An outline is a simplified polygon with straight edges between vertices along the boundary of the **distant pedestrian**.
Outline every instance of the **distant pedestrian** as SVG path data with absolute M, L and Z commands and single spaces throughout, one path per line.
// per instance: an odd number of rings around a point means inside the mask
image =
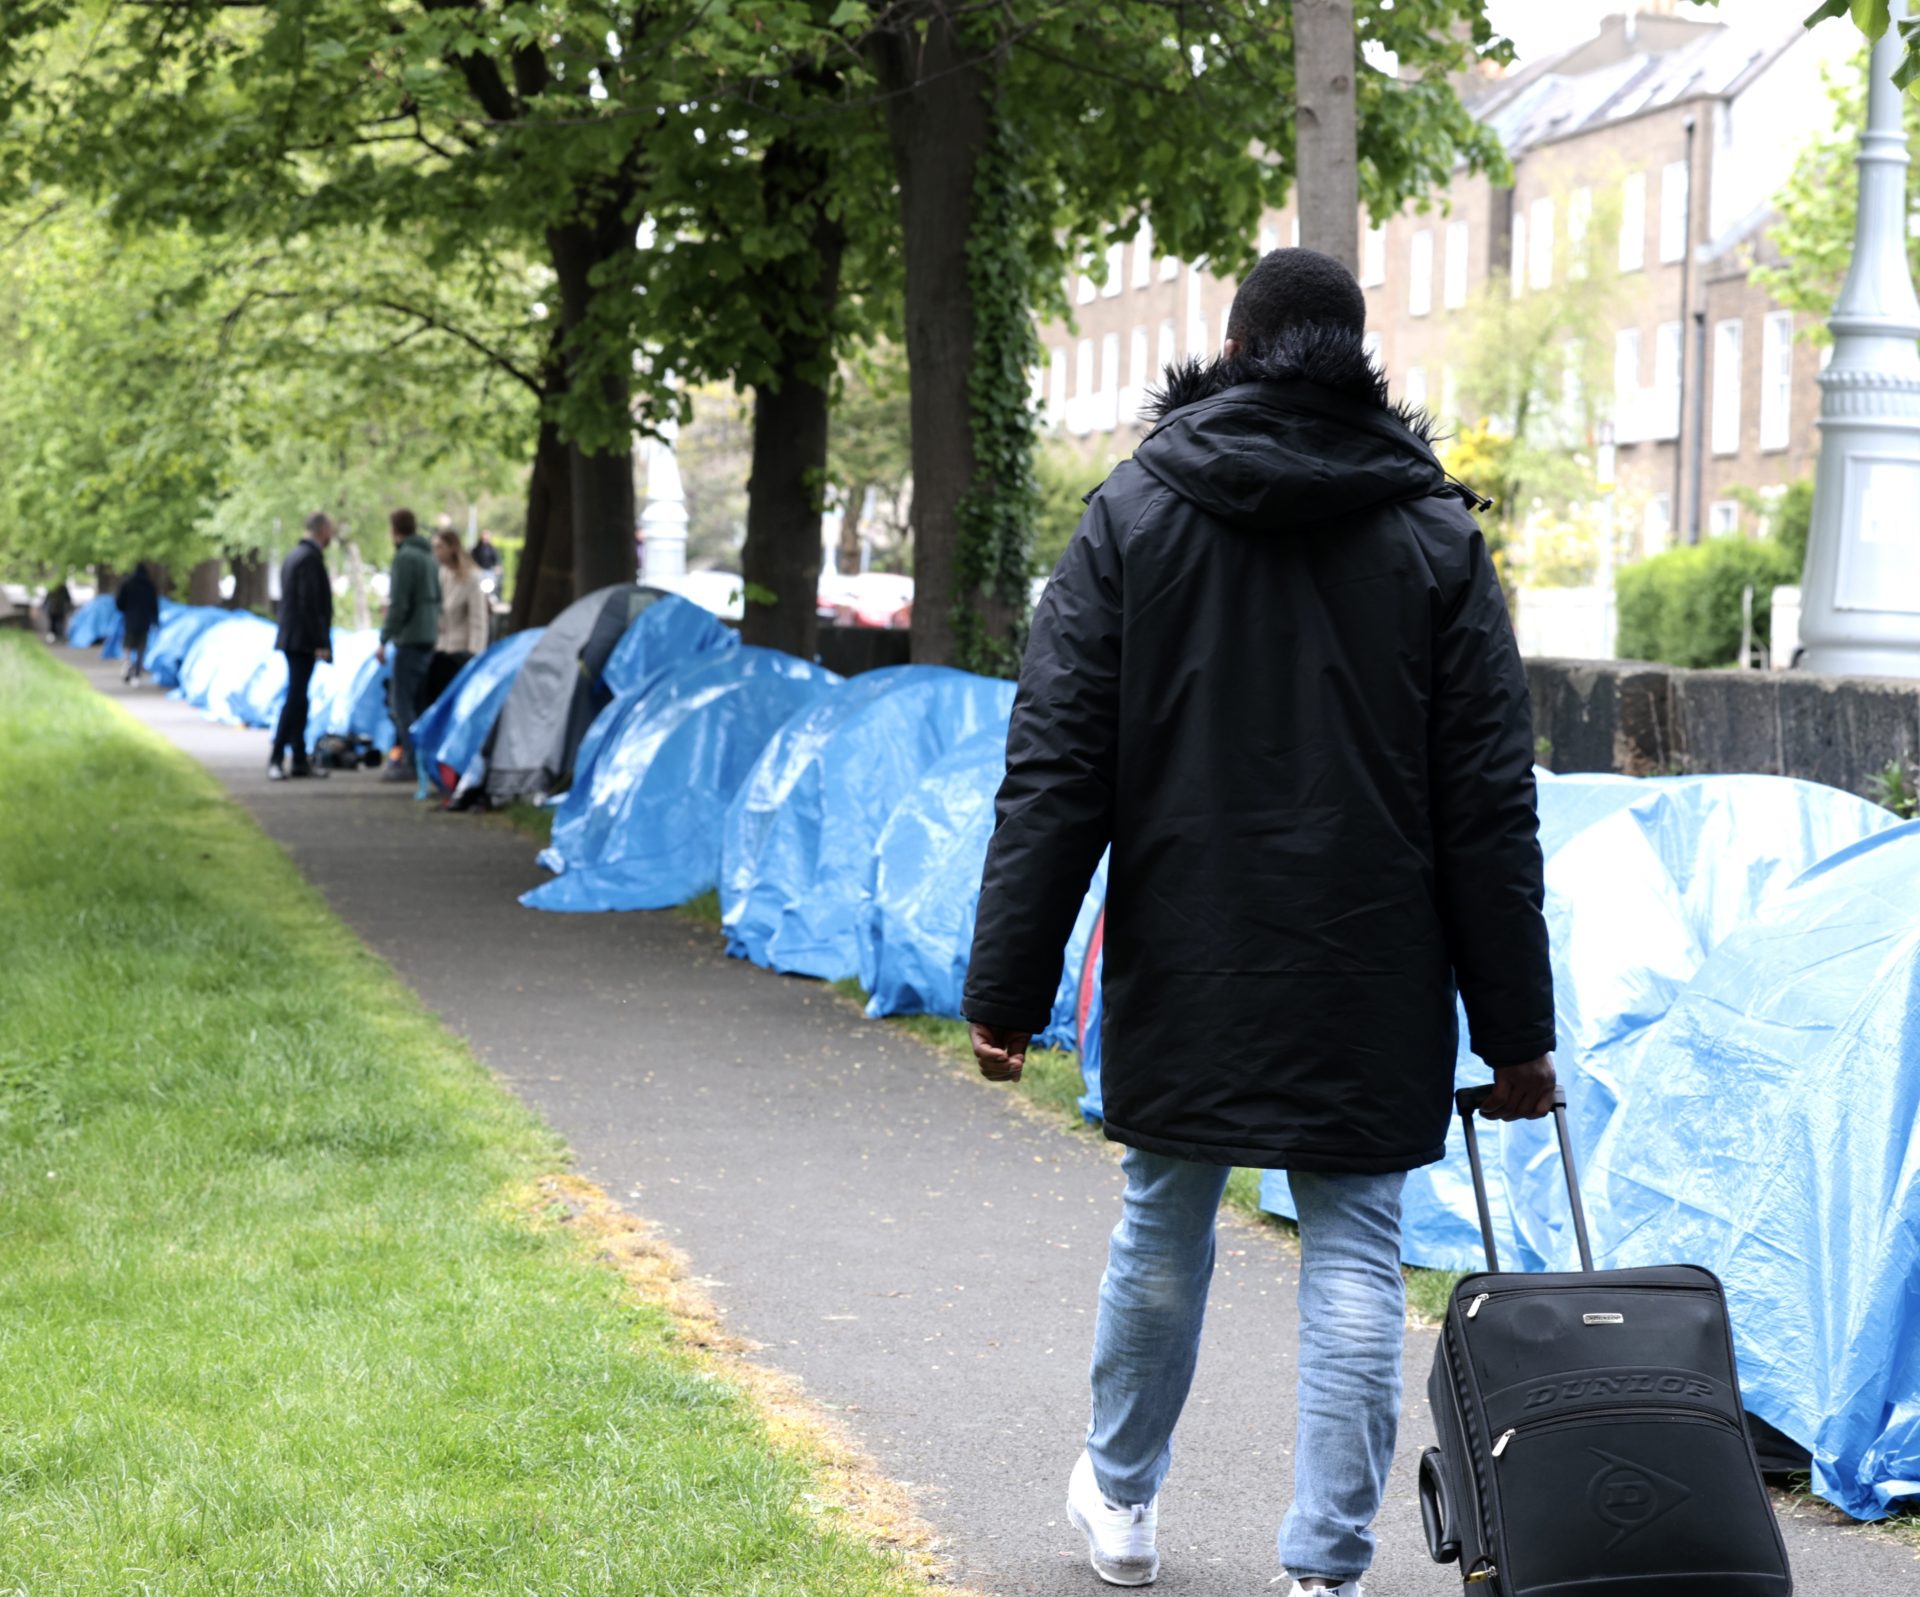
M 435 648 L 421 695 L 419 709 L 423 711 L 432 705 L 465 664 L 489 645 L 491 613 L 479 571 L 453 528 L 437 530 L 431 543 L 439 568 L 440 604 Z
M 126 662 L 122 679 L 129 683 L 136 683 L 144 673 L 144 655 L 149 635 L 159 619 L 159 593 L 145 562 L 140 562 L 122 583 L 116 595 L 115 604 L 123 619 L 123 646 Z
M 395 551 L 389 575 L 388 606 L 381 630 L 377 657 L 384 662 L 391 647 L 393 663 L 389 686 L 389 705 L 395 729 L 396 744 L 381 779 L 412 782 L 416 779 L 410 727 L 422 706 L 422 693 L 437 638 L 440 591 L 435 558 L 427 540 L 419 535 L 413 511 L 402 508 L 390 513 L 390 529 Z
M 1358 1597 L 1397 1435 L 1404 1331 L 1400 1202 L 1406 1171 L 1442 1159 L 1453 1102 L 1456 989 L 1493 1085 L 1491 1119 L 1538 1118 L 1552 1107 L 1554 1024 L 1526 680 L 1492 560 L 1459 489 L 1436 462 L 1422 417 L 1395 409 L 1363 343 L 1366 297 L 1333 257 L 1293 248 L 1266 254 L 1236 292 L 1220 358 L 1170 369 L 1155 429 L 1098 490 L 1040 601 L 1020 677 L 963 1003 L 983 1075 L 1017 1080 L 1032 1035 L 1046 1026 L 1066 939 L 1097 861 L 1109 845 L 1102 1072 L 1106 1136 L 1126 1145 L 1124 1212 L 1112 1236 L 1093 1332 L 1092 1420 L 1068 1486 L 1068 1511 L 1109 1583 L 1146 1584 L 1158 1573 L 1157 1502 L 1198 1355 L 1220 1201 L 1233 1166 L 1287 1170 L 1300 1225 L 1298 1429 L 1278 1558 L 1301 1592 Z
M 48 643 L 65 643 L 67 627 L 75 606 L 64 578 L 47 591 L 41 607 Z
M 501 562 L 500 550 L 493 543 L 489 529 L 481 528 L 478 533 L 476 541 L 471 550 L 471 557 L 475 565 L 483 572 L 491 572 L 497 569 Z
M 288 666 L 287 694 L 276 726 L 267 774 L 269 779 L 324 777 L 329 773 L 310 764 L 307 727 L 310 685 L 317 661 L 331 660 L 332 588 L 324 554 L 334 535 L 333 523 L 325 514 L 316 512 L 306 518 L 303 537 L 283 561 L 276 647 L 286 655 Z M 283 764 L 283 755 L 291 755 L 291 766 Z

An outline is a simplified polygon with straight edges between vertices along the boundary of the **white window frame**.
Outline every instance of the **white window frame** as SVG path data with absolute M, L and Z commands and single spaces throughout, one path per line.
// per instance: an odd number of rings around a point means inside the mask
M 1198 268 L 1189 271 L 1186 288 L 1186 355 L 1190 358 L 1205 360 L 1207 356 L 1207 325 L 1201 298 L 1203 285 Z
M 1163 256 L 1160 263 L 1160 280 L 1164 282 L 1177 280 L 1180 274 L 1182 263 L 1179 257 L 1171 255 Z
M 1670 494 L 1663 491 L 1652 494 L 1646 503 L 1642 518 L 1642 539 L 1644 552 L 1649 555 L 1660 552 L 1671 544 L 1674 532 L 1672 505 Z
M 1278 248 L 1278 228 L 1273 222 L 1262 222 L 1259 231 L 1259 253 L 1263 257 Z
M 1091 430 L 1091 418 L 1094 401 L 1095 362 L 1095 345 L 1091 337 L 1083 337 L 1076 342 L 1075 354 L 1074 389 L 1067 406 L 1067 423 L 1069 430 L 1077 434 L 1083 434 Z
M 1527 267 L 1529 286 L 1537 291 L 1552 287 L 1555 240 L 1555 207 L 1552 198 L 1543 196 L 1534 200 L 1529 208 L 1528 223 L 1528 258 Z
M 1161 321 L 1156 342 L 1156 363 L 1155 382 L 1163 381 L 1166 371 L 1178 360 L 1177 328 L 1173 319 L 1169 318 Z
M 1759 446 L 1762 451 L 1775 452 L 1790 448 L 1793 376 L 1793 312 L 1784 310 L 1767 313 L 1763 319 L 1760 394 Z
M 1150 381 L 1148 369 L 1149 340 L 1147 328 L 1143 325 L 1136 325 L 1129 332 L 1128 382 L 1122 396 L 1122 409 L 1129 417 L 1136 416 L 1143 406 L 1145 393 Z
M 1685 257 L 1690 184 L 1686 161 L 1675 161 L 1666 164 L 1662 171 L 1660 201 L 1659 258 L 1662 264 L 1676 264 Z
M 1153 230 L 1149 220 L 1142 216 L 1134 241 L 1131 286 L 1136 289 L 1148 287 L 1152 283 L 1153 265 Z
M 1568 275 L 1572 280 L 1583 280 L 1588 274 L 1587 255 L 1593 208 L 1593 192 L 1590 186 L 1582 186 L 1574 189 L 1569 196 L 1567 214 Z
M 1653 382 L 1649 398 L 1648 436 L 1658 440 L 1674 440 L 1680 436 L 1684 351 L 1684 324 L 1678 321 L 1660 323 L 1655 332 Z
M 1643 390 L 1640 377 L 1643 355 L 1641 331 L 1637 326 L 1616 330 L 1614 357 L 1614 421 L 1616 440 L 1621 443 L 1639 442 L 1645 435 L 1643 429 L 1644 417 Z
M 1427 409 L 1429 397 L 1425 367 L 1413 366 L 1407 369 L 1403 381 L 1403 400 L 1409 407 L 1421 410 Z
M 1385 223 L 1369 226 L 1362 237 L 1361 266 L 1358 280 L 1363 289 L 1385 286 L 1387 270 L 1387 244 Z
M 1068 356 L 1065 346 L 1056 346 L 1051 349 L 1049 359 L 1049 383 L 1047 403 L 1048 422 L 1057 426 L 1064 422 L 1067 409 L 1068 379 Z
M 1443 305 L 1448 310 L 1461 309 L 1467 302 L 1470 253 L 1470 225 L 1465 219 L 1449 221 L 1445 232 L 1443 278 Z
M 1294 248 L 1300 247 L 1301 235 L 1301 223 L 1297 213 L 1291 217 L 1290 236 L 1290 246 Z
M 1620 272 L 1641 271 L 1645 265 L 1647 193 L 1647 175 L 1643 170 L 1627 174 L 1622 184 L 1622 206 L 1617 263 Z
M 1458 374 L 1453 365 L 1444 365 L 1441 371 L 1439 398 L 1441 419 L 1456 423 L 1460 421 Z
M 1102 335 L 1100 350 L 1101 380 L 1095 424 L 1101 431 L 1112 431 L 1117 426 L 1119 410 L 1120 362 L 1120 336 L 1116 331 Z
M 1117 296 L 1122 290 L 1126 283 L 1124 254 L 1125 250 L 1123 243 L 1113 243 L 1108 246 L 1106 253 L 1106 273 L 1100 289 L 1101 297 L 1109 298 Z
M 1076 298 L 1076 303 L 1083 305 L 1092 303 L 1096 297 L 1097 287 L 1090 273 L 1091 257 L 1083 255 L 1079 271 Z
M 1510 242 L 1510 288 L 1512 297 L 1519 298 L 1524 291 L 1528 267 L 1528 240 L 1527 213 L 1516 206 L 1512 215 Z
M 1707 534 L 1712 537 L 1738 536 L 1740 530 L 1739 521 L 1740 504 L 1731 498 L 1711 501 L 1709 508 Z
M 1716 323 L 1713 332 L 1710 444 L 1711 452 L 1717 456 L 1738 455 L 1741 444 L 1742 358 L 1743 320 L 1729 317 Z
M 1377 330 L 1368 330 L 1363 335 L 1363 353 L 1375 368 L 1381 367 L 1382 336 Z
M 1408 310 L 1410 315 L 1420 317 L 1430 315 L 1433 305 L 1434 250 L 1434 232 L 1429 226 L 1414 230 L 1410 240 L 1410 265 Z

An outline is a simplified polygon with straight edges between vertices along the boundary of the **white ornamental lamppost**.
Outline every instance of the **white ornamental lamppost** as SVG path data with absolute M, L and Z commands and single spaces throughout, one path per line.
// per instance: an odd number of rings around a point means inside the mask
M 1829 322 L 1834 338 L 1832 359 L 1821 377 L 1820 452 L 1805 577 L 1801 631 L 1806 669 L 1829 673 L 1920 677 L 1920 341 L 1920 306 L 1907 261 L 1907 145 L 1900 92 L 1892 80 L 1903 53 L 1899 23 L 1907 11 L 1906 0 L 1893 0 L 1893 23 L 1871 52 L 1867 120 L 1859 155 L 1859 204 L 1851 269 Z
M 678 424 L 666 419 L 646 444 L 647 499 L 640 520 L 643 548 L 642 583 L 671 590 L 678 588 L 686 570 L 686 549 L 689 515 L 674 446 Z

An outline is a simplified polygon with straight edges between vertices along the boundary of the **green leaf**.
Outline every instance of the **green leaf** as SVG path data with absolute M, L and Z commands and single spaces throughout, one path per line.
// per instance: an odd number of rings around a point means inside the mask
M 1811 28 L 1823 21 L 1850 15 L 1852 0 L 1824 0 L 1823 4 L 1813 13 L 1805 19 L 1804 27 Z

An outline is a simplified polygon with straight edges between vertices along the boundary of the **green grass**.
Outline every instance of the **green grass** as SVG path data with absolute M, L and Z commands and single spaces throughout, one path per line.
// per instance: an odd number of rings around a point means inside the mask
M 1016 1090 L 1027 1102 L 1079 1132 L 1092 1132 L 1076 1102 L 1084 1090 L 1076 1054 L 1066 1051 L 1039 1048 L 1031 1051 Z M 973 1057 L 965 1022 L 943 1017 L 921 1015 L 889 1017 L 887 1023 L 917 1039 L 971 1070 Z M 1424 1323 L 1438 1323 L 1443 1317 L 1455 1283 L 1463 1277 L 1457 1273 L 1405 1267 L 1409 1311 Z M 1295 1223 L 1261 1209 L 1259 1198 L 1262 1171 L 1236 1168 L 1229 1177 L 1223 1205 L 1293 1239 L 1298 1236 Z M 833 984 L 840 996 L 864 1009 L 868 996 L 857 980 L 848 979 Z
M 807 1460 L 771 1445 L 750 1402 L 679 1342 L 663 1309 L 642 1301 L 562 1226 L 531 1224 L 521 1205 L 562 1149 L 332 916 L 279 852 L 203 775 L 21 636 L 0 637 L 0 1593 L 66 1594 L 875 1594 L 910 1590 L 897 1562 L 808 1512 L 816 1477 Z

